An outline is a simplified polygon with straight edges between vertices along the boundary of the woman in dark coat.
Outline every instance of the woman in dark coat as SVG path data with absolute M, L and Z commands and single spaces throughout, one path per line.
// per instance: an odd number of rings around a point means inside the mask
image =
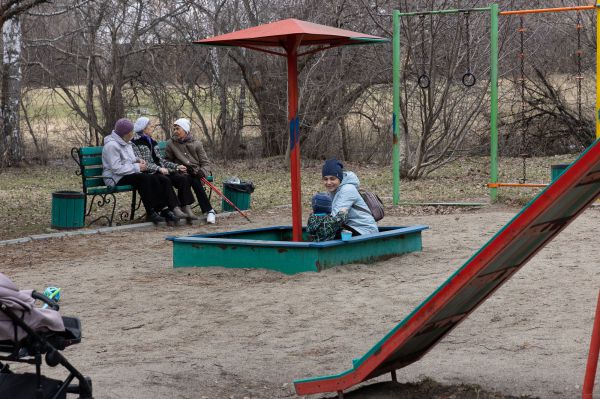
M 180 163 L 186 167 L 187 173 L 191 186 L 195 193 L 202 211 L 207 215 L 206 219 L 207 223 L 215 224 L 216 218 L 215 212 L 205 192 L 200 179 L 209 175 L 210 173 L 208 168 L 210 163 L 202 144 L 200 140 L 196 140 L 190 133 L 191 125 L 189 119 L 181 118 L 174 122 L 173 131 L 173 136 L 168 142 L 166 150 L 166 159 L 172 162 Z

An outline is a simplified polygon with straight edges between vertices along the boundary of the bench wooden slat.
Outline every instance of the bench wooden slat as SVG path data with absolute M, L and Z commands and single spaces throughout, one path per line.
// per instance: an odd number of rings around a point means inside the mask
M 89 156 L 84 157 L 81 157 L 80 161 L 83 166 L 91 166 L 102 165 L 102 157 L 100 156 Z
M 106 186 L 100 187 L 94 187 L 87 190 L 87 194 L 90 195 L 96 195 L 103 194 L 116 193 L 132 191 L 134 189 L 133 186 L 127 185 L 120 185 L 122 186 L 117 186 L 113 188 L 110 188 Z
M 99 177 L 95 177 L 93 178 L 86 178 L 85 183 L 86 188 L 96 187 L 101 186 L 106 186 L 106 183 L 105 183 L 103 178 Z
M 135 188 L 131 185 L 118 185 L 113 188 L 107 185 L 102 178 L 93 178 L 89 179 L 86 179 L 86 183 L 87 193 L 91 195 L 91 188 L 99 188 L 103 189 L 106 188 L 106 192 L 121 192 L 133 190 Z
M 84 171 L 84 177 L 89 178 L 102 176 L 103 168 L 101 167 L 97 168 L 86 168 Z
M 95 146 L 91 147 L 83 147 L 79 148 L 79 155 L 81 156 L 100 155 L 102 154 L 102 146 Z

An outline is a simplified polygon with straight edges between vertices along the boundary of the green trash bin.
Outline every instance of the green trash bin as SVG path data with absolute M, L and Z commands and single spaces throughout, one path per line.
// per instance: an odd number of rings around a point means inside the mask
M 554 164 L 556 165 L 551 165 L 551 178 L 552 182 L 553 182 L 558 179 L 563 172 L 571 165 L 569 164 Z
M 240 182 L 238 183 L 225 181 L 223 184 L 223 193 L 235 206 L 241 210 L 245 210 L 250 208 L 251 194 L 254 190 L 254 186 L 252 182 Z M 224 212 L 228 212 L 235 211 L 235 208 L 233 207 L 223 199 L 222 202 L 222 208 Z
M 85 194 L 81 192 L 71 191 L 58 191 L 52 193 L 52 206 L 51 227 L 55 229 L 74 229 L 84 227 L 84 212 Z

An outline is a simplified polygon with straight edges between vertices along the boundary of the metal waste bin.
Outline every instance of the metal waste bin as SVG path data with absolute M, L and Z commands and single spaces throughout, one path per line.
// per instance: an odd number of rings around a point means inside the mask
M 58 191 L 52 193 L 52 204 L 51 227 L 55 229 L 74 229 L 84 227 L 84 212 L 85 194 L 81 192 L 69 191 Z
M 241 210 L 245 210 L 250 208 L 251 194 L 254 190 L 254 186 L 252 182 L 245 182 L 241 181 L 237 183 L 226 181 L 223 184 L 223 194 L 237 207 Z M 222 202 L 222 208 L 224 212 L 230 212 L 236 209 L 223 199 Z
M 569 164 L 554 164 L 556 165 L 551 165 L 551 181 L 553 182 L 558 179 L 563 172 L 571 165 Z

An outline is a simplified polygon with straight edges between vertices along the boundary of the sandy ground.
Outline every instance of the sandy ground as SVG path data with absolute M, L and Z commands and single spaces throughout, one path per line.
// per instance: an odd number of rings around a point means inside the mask
M 78 316 L 83 322 L 84 341 L 64 351 L 69 360 L 94 381 L 95 398 L 294 398 L 293 379 L 341 372 L 349 368 L 353 358 L 361 356 L 435 289 L 516 213 L 516 209 L 487 208 L 476 212 L 418 216 L 386 216 L 383 225 L 427 224 L 432 228 L 423 234 L 423 251 L 372 264 L 355 264 L 332 268 L 321 273 L 305 273 L 292 276 L 261 270 L 212 268 L 202 269 L 172 269 L 171 245 L 164 236 L 289 224 L 288 208 L 254 214 L 252 224 L 238 217 L 219 219 L 217 226 L 167 227 L 51 240 L 0 247 L 0 268 L 23 289 L 56 285 L 63 288 L 62 314 Z M 546 398 L 574 398 L 580 396 L 588 347 L 600 279 L 599 252 L 595 247 L 600 221 L 600 209 L 594 207 L 583 214 L 475 312 L 420 361 L 397 372 L 400 382 L 415 382 L 428 377 L 445 384 L 478 384 L 487 390 L 509 395 L 531 395 Z M 382 392 L 362 389 L 346 397 L 393 397 Z M 58 371 L 45 369 L 50 376 Z

